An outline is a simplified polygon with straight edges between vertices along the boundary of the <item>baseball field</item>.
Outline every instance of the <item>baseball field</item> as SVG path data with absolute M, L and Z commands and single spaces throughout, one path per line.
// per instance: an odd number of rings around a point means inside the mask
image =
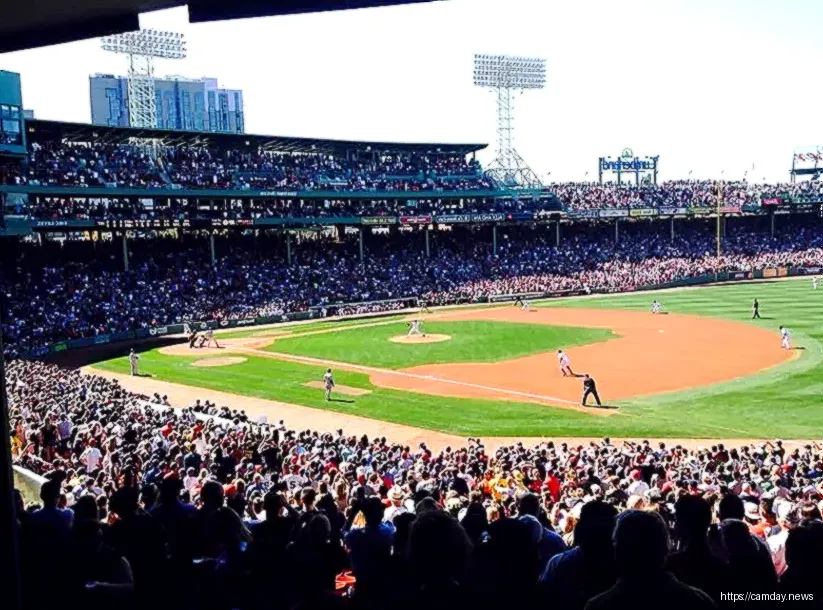
M 285 417 L 291 426 L 327 428 L 353 422 L 348 431 L 356 432 L 369 421 L 368 432 L 399 425 L 416 431 L 410 438 L 426 438 L 427 431 L 459 436 L 508 437 L 620 437 L 745 439 L 806 439 L 819 437 L 823 422 L 823 290 L 813 291 L 809 279 L 803 279 L 537 302 L 527 312 L 511 305 L 436 310 L 422 316 L 426 339 L 404 340 L 410 315 L 313 323 L 215 334 L 221 348 L 189 349 L 187 342 L 141 353 L 141 377 L 128 377 L 129 365 L 125 357 L 96 364 L 95 369 L 117 375 L 129 389 L 168 395 L 175 406 L 184 406 L 197 398 L 210 399 L 274 421 Z M 559 374 L 556 352 L 564 349 L 576 374 L 595 377 L 604 407 L 580 407 L 581 378 Z M 337 385 L 330 401 L 325 400 L 321 378 L 330 367 Z M 779 325 L 791 328 L 793 350 L 780 349 Z M 751 320 L 751 304 L 758 298 L 762 319 Z M 654 298 L 662 302 L 663 314 L 649 313 Z

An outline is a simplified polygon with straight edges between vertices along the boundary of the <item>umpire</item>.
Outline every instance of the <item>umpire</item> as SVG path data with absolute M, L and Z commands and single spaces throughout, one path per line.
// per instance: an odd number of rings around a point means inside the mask
M 590 395 L 593 396 L 598 406 L 602 406 L 602 404 L 598 394 L 595 380 L 587 374 L 585 373 L 583 383 L 583 393 L 581 403 L 582 406 L 587 406 L 587 400 Z

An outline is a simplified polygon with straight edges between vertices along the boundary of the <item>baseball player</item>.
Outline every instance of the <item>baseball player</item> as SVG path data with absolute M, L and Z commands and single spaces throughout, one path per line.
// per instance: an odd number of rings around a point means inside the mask
M 759 311 L 759 303 L 757 299 L 754 299 L 752 307 L 752 319 L 760 319 L 761 317 Z
M 131 349 L 128 357 L 130 366 L 130 371 L 132 376 L 139 376 L 139 362 L 140 356 L 132 349 Z
M 820 278 L 816 276 L 815 275 L 812 279 L 812 289 L 817 291 L 820 279 Z
M 198 334 L 196 330 L 195 330 L 190 333 L 189 338 L 189 346 L 190 350 L 195 348 L 195 344 L 198 338 Z
M 192 329 L 188 322 L 184 322 L 183 325 L 183 333 L 189 337 L 192 333 Z
M 329 367 L 323 377 L 323 381 L 325 390 L 325 400 L 330 402 L 331 398 L 331 393 L 335 385 L 332 373 L 332 369 Z
M 791 349 L 791 335 L 789 329 L 784 327 L 785 326 L 780 326 L 779 328 L 781 336 L 781 349 Z
M 530 301 L 526 300 L 523 300 L 521 306 L 521 311 L 528 311 L 530 308 Z
M 594 397 L 598 406 L 602 406 L 602 404 L 597 389 L 595 380 L 586 374 L 583 381 L 583 393 L 581 401 L 581 406 L 587 406 L 587 400 L 590 395 Z
M 413 319 L 408 323 L 409 327 L 408 331 L 407 336 L 421 336 L 426 337 L 425 333 L 422 329 L 422 320 L 418 319 Z
M 522 310 L 524 303 L 524 302 L 521 296 L 517 294 L 514 304 L 515 307 L 519 306 Z
M 654 314 L 659 314 L 661 310 L 661 304 L 656 300 L 654 300 L 651 307 L 651 313 Z
M 218 348 L 220 347 L 215 338 L 214 337 L 214 330 L 212 329 L 208 329 L 205 334 L 205 335 L 207 339 L 207 347 L 211 347 L 212 342 L 214 342 L 215 347 Z
M 419 312 L 421 314 L 427 314 L 431 313 L 426 300 L 421 298 L 418 298 L 418 302 Z
M 559 370 L 563 376 L 574 376 L 573 370 L 571 369 L 570 360 L 567 354 L 562 350 L 558 350 L 557 355 Z

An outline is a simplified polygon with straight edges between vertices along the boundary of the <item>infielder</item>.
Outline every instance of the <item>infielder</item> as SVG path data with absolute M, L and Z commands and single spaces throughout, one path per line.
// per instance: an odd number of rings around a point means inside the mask
M 407 335 L 408 337 L 415 336 L 419 336 L 426 337 L 425 333 L 422 329 L 422 320 L 418 319 L 413 319 L 408 323 L 409 329 Z
M 521 306 L 521 311 L 528 311 L 530 308 L 530 301 L 526 300 L 523 300 Z
M 779 328 L 781 336 L 781 349 L 791 349 L 791 335 L 789 329 L 785 328 L 784 326 L 780 326 Z
M 424 299 L 419 298 L 418 301 L 419 313 L 422 314 L 427 314 L 431 313 L 429 308 L 428 306 L 428 302 Z
M 570 364 L 570 360 L 566 353 L 562 350 L 558 350 L 557 355 L 559 370 L 563 376 L 575 376 Z
M 335 382 L 334 382 L 331 368 L 328 368 L 326 372 L 323 377 L 323 381 L 325 390 L 325 400 L 330 402 L 331 398 L 331 392 L 335 386 Z
M 139 355 L 132 349 L 130 352 L 128 357 L 130 366 L 130 371 L 132 376 L 139 376 Z
M 656 300 L 654 300 L 651 307 L 651 313 L 654 314 L 659 314 L 661 310 L 661 304 Z

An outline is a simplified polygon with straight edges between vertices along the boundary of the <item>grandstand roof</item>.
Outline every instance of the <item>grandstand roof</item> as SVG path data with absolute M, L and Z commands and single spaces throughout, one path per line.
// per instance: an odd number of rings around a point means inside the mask
M 133 138 L 155 139 L 168 146 L 186 145 L 242 148 L 247 147 L 274 151 L 337 154 L 343 154 L 348 151 L 397 151 L 427 153 L 467 154 L 486 148 L 487 144 L 410 143 L 354 141 L 244 134 L 235 134 L 103 126 L 87 124 L 34 119 L 25 121 L 29 140 L 40 140 L 57 139 L 79 142 L 124 143 Z

